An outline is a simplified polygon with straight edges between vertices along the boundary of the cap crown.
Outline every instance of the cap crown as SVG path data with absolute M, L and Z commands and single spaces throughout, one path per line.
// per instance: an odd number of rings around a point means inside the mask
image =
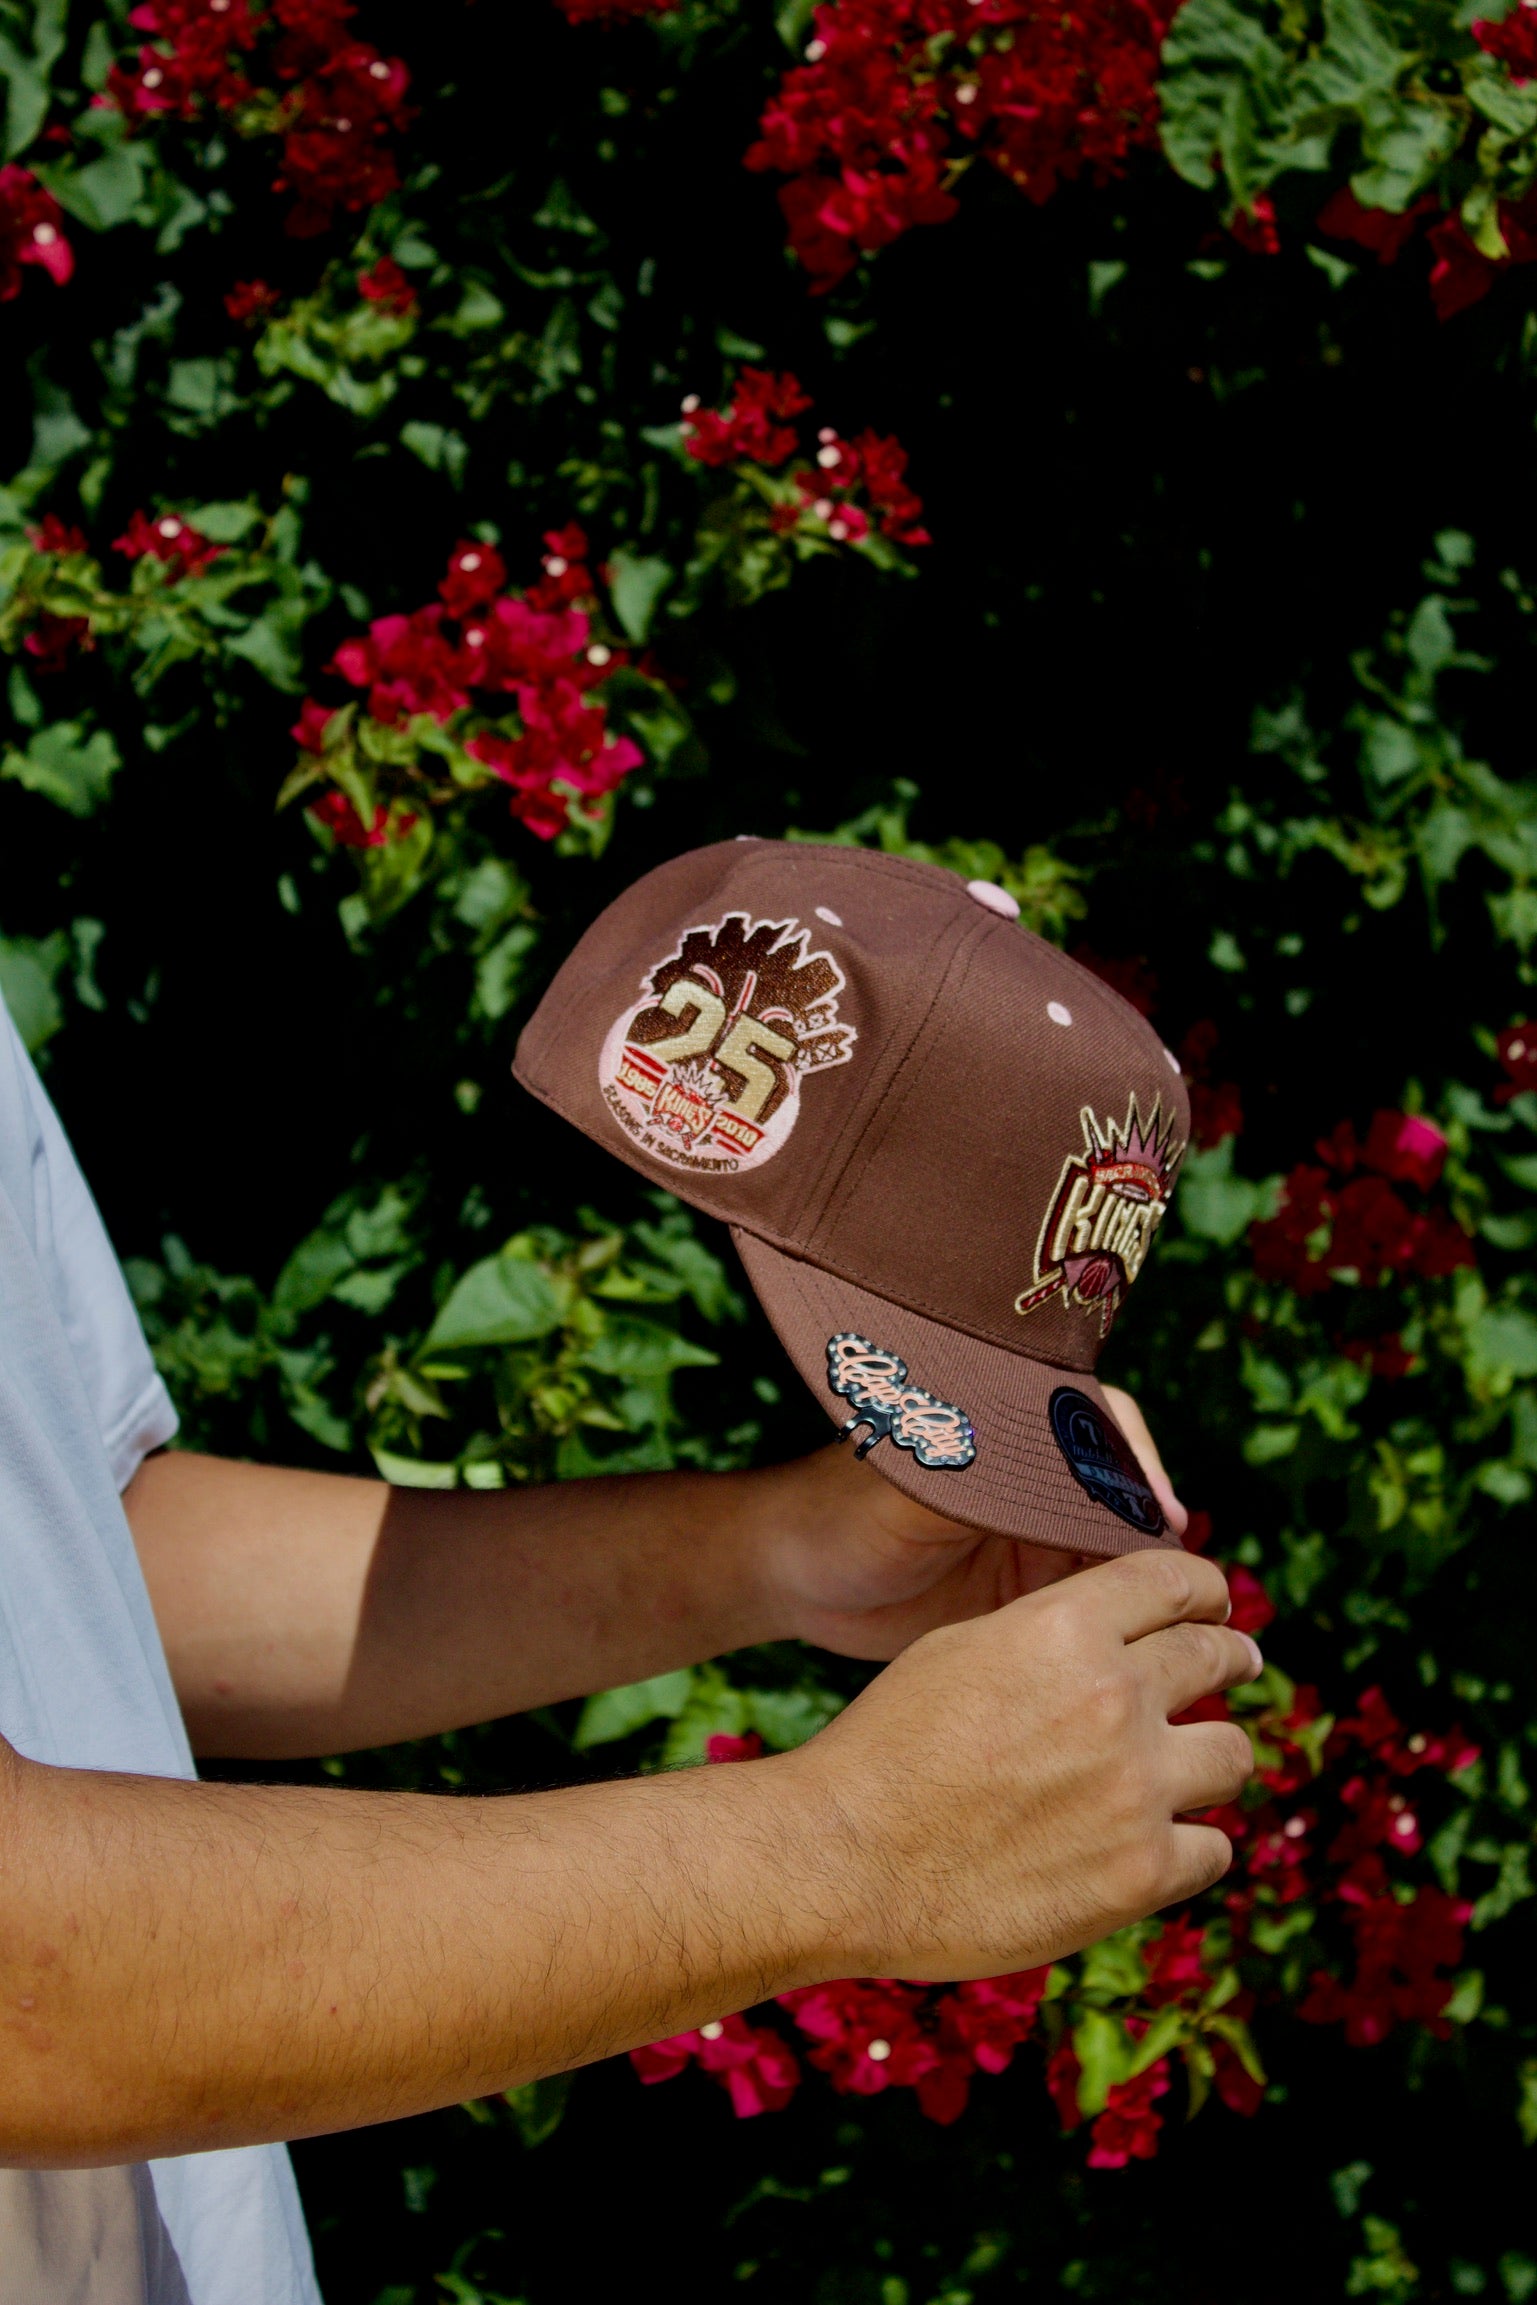
M 1031 1358 L 1087 1372 L 1164 1213 L 1188 1132 L 1188 1102 L 1175 1064 L 1144 1018 L 1090 972 L 976 900 L 945 870 L 854 848 L 742 839 L 691 852 L 651 872 L 599 916 L 560 970 L 520 1040 L 514 1070 L 523 1084 L 621 1157 L 692 1204 L 877 1295 Z

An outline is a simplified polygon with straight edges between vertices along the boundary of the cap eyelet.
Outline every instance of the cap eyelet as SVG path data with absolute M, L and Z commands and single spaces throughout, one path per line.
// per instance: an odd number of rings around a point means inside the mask
M 841 916 L 826 906 L 815 906 L 815 917 L 827 924 L 839 927 L 844 925 Z
M 1070 1010 L 1060 1001 L 1053 1000 L 1047 1004 L 1046 1012 L 1050 1020 L 1061 1026 L 1071 1026 L 1073 1019 Z

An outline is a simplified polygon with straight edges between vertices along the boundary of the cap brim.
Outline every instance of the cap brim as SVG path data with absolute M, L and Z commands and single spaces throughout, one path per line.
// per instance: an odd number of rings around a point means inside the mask
M 963 1466 L 928 1467 L 890 1432 L 873 1439 L 869 1420 L 851 1437 L 855 1446 L 868 1442 L 870 1462 L 898 1490 L 945 1517 L 986 1531 L 1077 1554 L 1107 1558 L 1151 1547 L 1179 1546 L 1095 1378 L 1012 1353 L 864 1290 L 733 1227 L 733 1238 L 751 1282 L 792 1361 L 840 1430 L 859 1416 L 859 1402 L 834 1390 L 829 1371 L 829 1341 L 851 1335 L 907 1364 L 907 1382 L 959 1410 L 971 1429 L 974 1456 Z M 1072 1448 L 1086 1478 L 1073 1470 Z

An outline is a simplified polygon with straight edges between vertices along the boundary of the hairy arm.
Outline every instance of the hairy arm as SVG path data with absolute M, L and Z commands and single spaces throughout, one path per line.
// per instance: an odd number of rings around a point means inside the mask
M 631 1681 L 758 1641 L 795 1636 L 865 1658 L 888 1659 L 927 1630 L 989 1612 L 1076 1569 L 1077 1556 L 980 1533 L 941 1519 L 908 1499 L 836 1446 L 795 1463 L 753 1473 L 638 1475 L 497 1492 L 395 1490 L 380 1482 L 166 1452 L 142 1466 L 124 1499 L 194 1750 L 206 1756 L 281 1758 L 373 1746 L 429 1734 Z M 1115 1395 L 1117 1410 L 1176 1526 L 1185 1520 L 1134 1405 Z
M 427 1735 L 643 1677 L 790 1630 L 786 1611 L 761 1575 L 764 1489 L 758 1476 L 673 1474 L 593 1480 L 498 1492 L 436 1492 L 170 1452 L 147 1460 L 124 1498 L 193 1749 L 206 1756 L 279 1758 L 367 1747 Z
M 1171 1715 L 1258 1670 L 1253 1642 L 1222 1628 L 1226 1585 L 1211 1565 L 1162 1553 L 1121 1561 L 915 1641 L 827 1731 L 797 1752 L 756 1763 L 535 1795 L 482 1799 L 218 1785 L 48 1768 L 0 1746 L 0 2165 L 88 2165 L 306 2134 L 404 2115 L 557 2071 L 727 2014 L 792 1986 L 844 1974 L 984 1975 L 1039 1964 L 1218 1879 L 1231 1855 L 1222 1833 L 1184 1819 L 1235 1797 L 1252 1765 L 1247 1737 L 1229 1723 L 1172 1724 Z

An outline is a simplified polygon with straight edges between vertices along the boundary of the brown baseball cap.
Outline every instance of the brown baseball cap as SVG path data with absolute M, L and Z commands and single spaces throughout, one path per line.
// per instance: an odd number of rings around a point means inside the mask
M 959 1522 L 1083 1554 L 1110 1555 L 1176 1540 L 1092 1373 L 1104 1340 L 1166 1209 L 1188 1132 L 1188 1102 L 1176 1062 L 1144 1019 L 1100 979 L 1019 925 L 1005 891 L 928 865 L 852 847 L 742 839 L 687 852 L 646 875 L 599 916 L 564 963 L 520 1039 L 513 1070 L 524 1086 L 653 1181 L 728 1224 L 754 1287 L 793 1361 L 830 1414 L 899 1490 Z

